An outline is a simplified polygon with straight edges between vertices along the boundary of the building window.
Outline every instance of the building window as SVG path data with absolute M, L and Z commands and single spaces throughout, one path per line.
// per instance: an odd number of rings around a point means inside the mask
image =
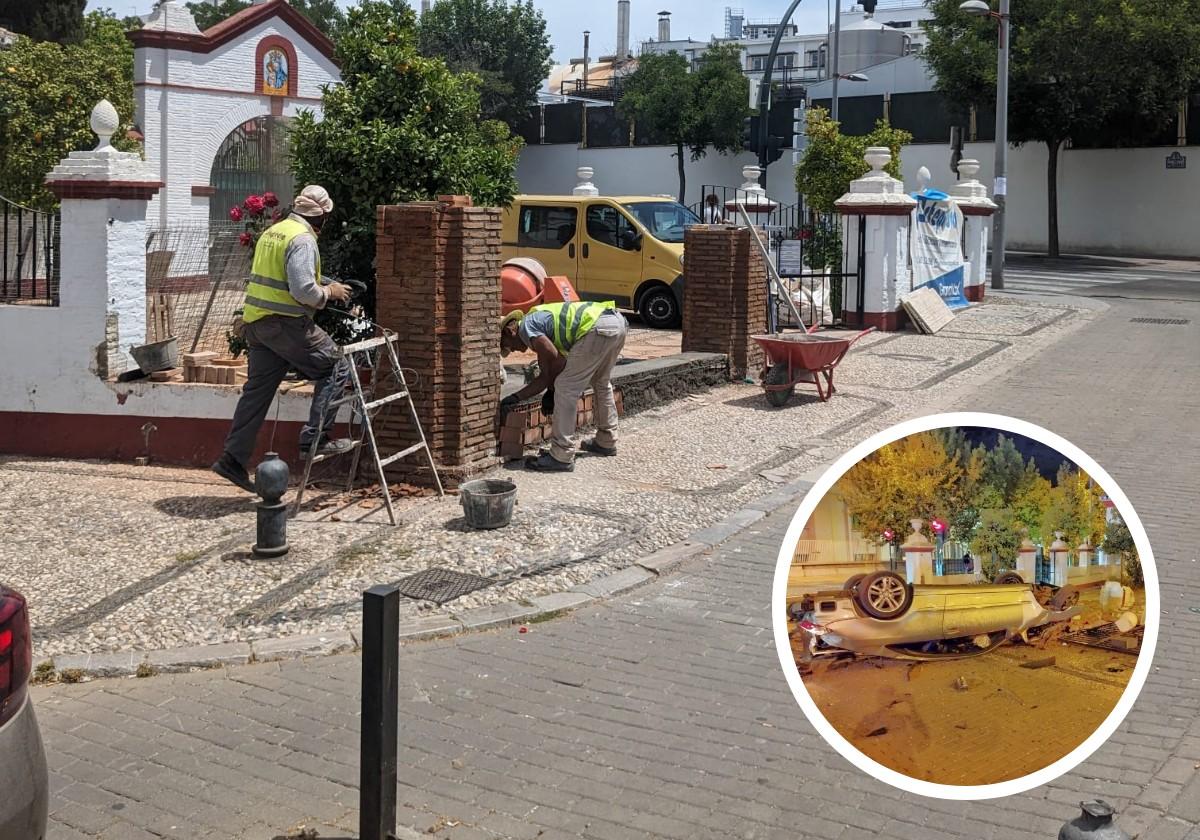
M 794 67 L 795 65 L 796 54 L 792 53 L 776 54 L 775 69 L 782 69 Z M 750 71 L 761 72 L 766 70 L 768 55 L 750 56 Z

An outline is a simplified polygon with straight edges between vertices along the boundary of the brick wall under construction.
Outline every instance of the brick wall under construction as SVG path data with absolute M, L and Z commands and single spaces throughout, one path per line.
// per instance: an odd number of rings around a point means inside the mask
M 501 308 L 500 210 L 473 207 L 466 196 L 442 196 L 436 201 L 377 207 L 377 320 L 399 334 L 398 355 L 408 377 L 414 403 L 443 482 L 450 488 L 498 463 L 496 422 L 500 396 L 500 362 L 498 314 Z M 406 410 L 388 411 L 377 433 L 384 456 L 412 445 L 418 440 Z M 422 455 L 398 461 L 390 475 L 424 487 L 433 484 Z
M 767 276 L 761 253 L 755 244 L 750 229 L 725 225 L 697 225 L 687 229 L 685 242 L 686 276 L 682 324 L 682 351 L 723 353 L 728 356 L 730 379 L 737 380 L 760 373 L 763 362 L 763 352 L 750 336 L 767 332 Z

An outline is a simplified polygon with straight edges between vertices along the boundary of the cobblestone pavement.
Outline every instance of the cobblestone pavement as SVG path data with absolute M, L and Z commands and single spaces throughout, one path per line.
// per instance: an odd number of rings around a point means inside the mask
M 60 668 L 132 661 L 130 656 L 88 657 L 89 653 L 149 651 L 313 634 L 340 634 L 346 641 L 359 624 L 361 589 L 437 565 L 483 576 L 494 584 L 440 608 L 431 602 L 405 601 L 403 619 L 415 622 L 431 617 L 470 624 L 466 611 L 560 592 L 630 565 L 642 556 L 686 538 L 831 458 L 841 447 L 904 417 L 922 414 L 954 392 L 994 377 L 1087 323 L 1096 309 L 1041 301 L 1010 303 L 999 300 L 966 311 L 936 336 L 878 333 L 862 340 L 837 370 L 838 397 L 825 404 L 804 388 L 784 410 L 771 410 L 757 385 L 732 385 L 635 415 L 622 425 L 621 458 L 581 458 L 573 475 L 540 475 L 513 469 L 498 473 L 518 483 L 519 502 L 512 526 L 496 533 L 467 530 L 457 498 L 404 500 L 399 528 L 388 527 L 379 506 L 363 499 L 305 514 L 290 526 L 291 554 L 274 562 L 252 559 L 254 502 L 205 471 L 73 462 L 0 459 L 0 509 L 6 512 L 7 537 L 0 548 L 0 579 L 28 595 L 35 623 L 35 657 L 54 657 Z
M 403 647 L 401 654 L 400 821 L 405 837 L 474 838 L 856 838 L 901 837 L 923 840 L 1053 837 L 1081 799 L 1100 796 L 1119 807 L 1122 827 L 1142 840 L 1200 840 L 1200 575 L 1189 517 L 1200 494 L 1200 463 L 1193 443 L 1200 377 L 1199 305 L 1115 303 L 1099 320 L 985 387 L 930 402 L 929 407 L 998 411 L 1040 422 L 1082 446 L 1109 470 L 1139 511 L 1155 548 L 1165 614 L 1154 669 L 1133 711 L 1109 742 L 1071 773 L 1024 795 L 972 804 L 923 799 L 895 791 L 858 772 L 829 748 L 801 715 L 781 675 L 769 625 L 769 597 L 778 544 L 793 510 L 785 507 L 658 583 L 519 633 L 516 628 Z M 140 680 L 104 680 L 35 690 L 53 771 L 53 840 L 93 837 L 266 838 L 304 823 L 327 837 L 355 834 L 358 656 L 342 655 Z M 1130 317 L 1190 317 L 1184 327 L 1129 324 Z

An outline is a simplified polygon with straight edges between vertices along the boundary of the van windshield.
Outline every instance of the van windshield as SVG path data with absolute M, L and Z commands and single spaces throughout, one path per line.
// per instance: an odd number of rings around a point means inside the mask
M 685 228 L 700 223 L 700 219 L 690 210 L 677 202 L 664 200 L 660 201 L 632 202 L 622 205 L 630 211 L 652 236 L 664 243 L 684 243 Z

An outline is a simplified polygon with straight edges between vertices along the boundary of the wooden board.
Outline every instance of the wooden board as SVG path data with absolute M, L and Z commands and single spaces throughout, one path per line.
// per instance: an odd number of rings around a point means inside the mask
M 929 334 L 935 334 L 954 319 L 954 313 L 935 290 L 925 286 L 902 297 L 901 301 L 910 318 L 914 321 L 922 332 Z

